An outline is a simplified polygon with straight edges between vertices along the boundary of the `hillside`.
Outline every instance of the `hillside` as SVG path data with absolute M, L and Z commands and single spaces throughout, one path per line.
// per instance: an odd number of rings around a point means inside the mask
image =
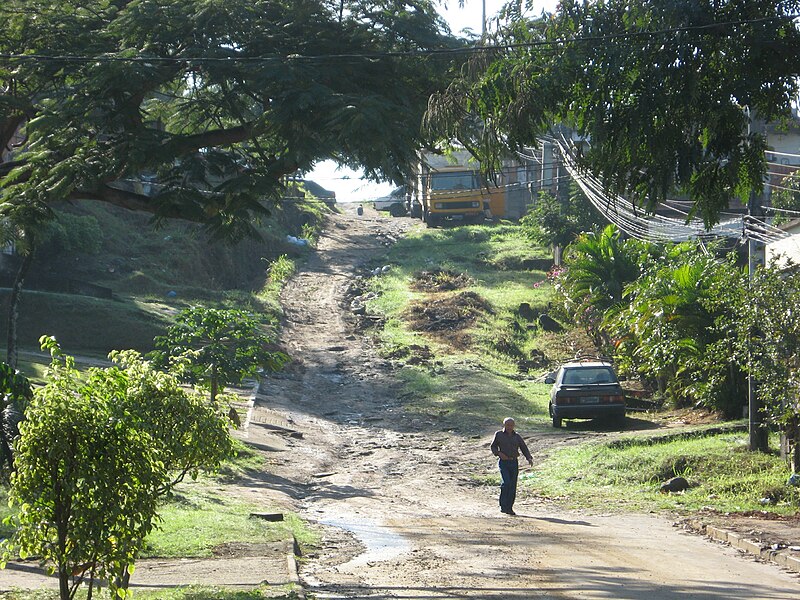
M 29 351 L 37 349 L 40 335 L 55 335 L 68 352 L 92 356 L 105 356 L 111 349 L 132 348 L 144 351 L 151 349 L 153 336 L 160 334 L 176 312 L 189 305 L 233 306 L 247 308 L 264 314 L 266 321 L 274 320 L 280 309 L 270 287 L 268 271 L 275 260 L 283 254 L 295 261 L 309 251 L 286 241 L 287 235 L 313 237 L 319 229 L 327 207 L 317 200 L 291 199 L 273 210 L 271 216 L 255 226 L 259 236 L 234 243 L 213 240 L 196 224 L 178 221 L 153 223 L 148 216 L 93 202 L 78 203 L 60 210 L 40 246 L 25 287 L 20 314 L 20 348 Z M 0 309 L 5 311 L 17 258 L 3 255 Z

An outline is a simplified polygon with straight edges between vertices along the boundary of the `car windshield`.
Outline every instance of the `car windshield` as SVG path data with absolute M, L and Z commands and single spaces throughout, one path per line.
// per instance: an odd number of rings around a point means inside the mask
M 566 369 L 561 383 L 571 385 L 602 384 L 615 383 L 618 381 L 610 367 L 578 367 L 574 368 Z

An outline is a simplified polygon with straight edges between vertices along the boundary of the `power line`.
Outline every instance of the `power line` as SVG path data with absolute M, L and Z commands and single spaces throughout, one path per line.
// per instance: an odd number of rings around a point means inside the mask
M 584 36 L 502 44 L 469 46 L 452 48 L 436 48 L 424 50 L 392 51 L 361 53 L 357 52 L 316 55 L 289 54 L 283 55 L 244 56 L 233 55 L 224 57 L 201 56 L 185 57 L 155 57 L 98 55 L 92 56 L 71 54 L 67 55 L 52 55 L 36 53 L 0 53 L 0 59 L 19 61 L 41 61 L 85 63 L 110 63 L 115 62 L 153 64 L 196 63 L 219 64 L 254 64 L 274 62 L 310 62 L 330 60 L 349 60 L 358 59 L 375 60 L 385 58 L 422 58 L 440 56 L 455 56 L 514 49 L 558 47 L 578 43 L 594 43 L 612 40 L 662 36 L 685 32 L 709 31 L 727 27 L 784 21 L 791 21 L 800 18 L 800 14 L 716 22 L 699 25 L 691 25 L 647 31 L 628 32 L 595 36 Z

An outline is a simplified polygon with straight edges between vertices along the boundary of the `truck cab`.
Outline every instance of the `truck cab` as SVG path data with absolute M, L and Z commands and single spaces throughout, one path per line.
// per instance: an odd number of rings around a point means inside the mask
M 409 212 L 412 216 L 419 217 L 430 227 L 438 226 L 446 220 L 460 221 L 470 223 L 480 223 L 488 216 L 503 215 L 503 193 L 501 188 L 484 185 L 477 165 L 467 151 L 458 151 L 444 156 L 431 153 L 422 153 L 410 200 Z

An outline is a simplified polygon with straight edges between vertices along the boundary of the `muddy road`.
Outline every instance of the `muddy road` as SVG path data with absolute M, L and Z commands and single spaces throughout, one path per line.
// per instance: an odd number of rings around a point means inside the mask
M 342 306 L 344 291 L 354 274 L 385 251 L 385 246 L 411 226 L 411 220 L 386 218 L 370 211 L 360 219 L 352 212 L 332 217 L 313 260 L 287 285 L 282 298 L 286 316 L 283 342 L 296 361 L 287 372 L 267 382 L 254 419 L 282 419 L 303 434 L 271 452 L 271 471 L 264 484 L 287 496 L 303 517 L 320 524 L 324 539 L 318 553 L 304 558 L 301 569 L 301 581 L 317 598 L 598 598 L 659 600 L 676 598 L 719 599 L 787 599 L 800 597 L 798 577 L 743 557 L 735 551 L 675 529 L 667 519 L 658 516 L 576 513 L 531 500 L 516 503 L 517 518 L 500 514 L 494 488 L 473 485 L 469 475 L 494 465 L 488 447 L 495 422 L 467 435 L 441 430 L 434 421 L 404 412 L 402 387 L 366 337 L 353 330 L 349 311 Z M 533 452 L 558 441 L 554 434 L 526 436 Z

